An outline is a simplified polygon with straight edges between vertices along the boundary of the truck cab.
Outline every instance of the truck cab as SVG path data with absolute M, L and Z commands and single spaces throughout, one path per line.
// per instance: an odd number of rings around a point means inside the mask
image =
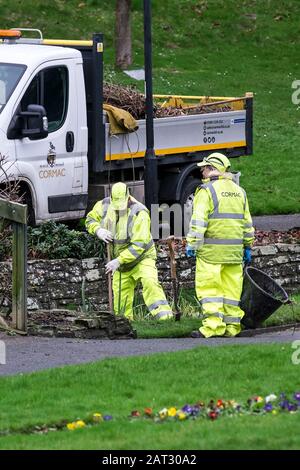
M 88 180 L 87 147 L 88 132 L 87 128 L 85 94 L 81 92 L 84 88 L 84 80 L 81 53 L 75 49 L 34 44 L 1 43 L 0 48 L 0 148 L 2 155 L 6 157 L 5 167 L 11 176 L 20 182 L 20 191 L 25 194 L 26 202 L 30 202 L 35 223 L 51 219 L 58 220 L 75 219 L 84 216 L 87 203 Z M 39 111 L 45 109 L 41 121 L 44 125 L 41 133 L 27 132 L 35 129 L 26 129 L 32 123 L 34 127 L 39 117 L 29 115 L 35 111 L 35 105 Z

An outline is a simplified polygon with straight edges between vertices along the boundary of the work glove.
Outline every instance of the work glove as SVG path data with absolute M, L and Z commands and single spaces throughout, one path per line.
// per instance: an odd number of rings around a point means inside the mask
M 120 264 L 119 260 L 117 258 L 112 260 L 105 265 L 106 270 L 105 273 L 107 274 L 109 273 L 114 274 L 115 271 L 119 268 Z
M 252 256 L 251 255 L 251 248 L 249 247 L 245 247 L 244 250 L 243 258 L 243 262 L 247 265 L 251 263 Z
M 186 256 L 189 257 L 195 257 L 196 255 L 195 250 L 191 247 L 187 245 L 186 248 Z
M 111 232 L 103 228 L 99 228 L 98 230 L 97 228 L 96 235 L 97 237 L 106 243 L 112 242 L 113 240 L 113 236 Z

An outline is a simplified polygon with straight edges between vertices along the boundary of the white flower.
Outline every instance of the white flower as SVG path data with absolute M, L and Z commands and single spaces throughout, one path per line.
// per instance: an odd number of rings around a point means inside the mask
M 266 404 L 267 403 L 272 402 L 276 400 L 277 398 L 277 396 L 275 394 L 271 394 L 265 397 Z

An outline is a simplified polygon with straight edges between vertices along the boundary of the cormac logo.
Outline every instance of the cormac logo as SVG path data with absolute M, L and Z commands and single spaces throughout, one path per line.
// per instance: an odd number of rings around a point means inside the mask
M 53 169 L 49 169 L 41 170 L 39 172 L 39 177 L 42 179 L 52 178 L 59 177 L 63 177 L 66 175 L 66 171 L 65 168 L 57 168 Z
M 241 197 L 241 194 L 236 192 L 223 192 L 225 191 L 221 192 L 221 196 L 226 197 Z

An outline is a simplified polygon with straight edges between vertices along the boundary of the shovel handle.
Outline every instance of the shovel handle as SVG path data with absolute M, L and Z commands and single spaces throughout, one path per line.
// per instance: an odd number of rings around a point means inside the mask
M 108 288 L 109 306 L 110 312 L 113 312 L 113 302 L 112 283 L 112 277 L 111 273 L 108 273 Z M 107 261 L 110 262 L 112 257 L 111 256 L 111 249 L 109 242 L 107 245 Z
M 168 237 L 167 242 L 169 250 L 170 261 L 171 275 L 173 291 L 174 298 L 175 316 L 175 321 L 180 321 L 181 315 L 181 313 L 178 306 L 178 288 L 179 290 L 176 268 L 177 263 L 175 259 L 175 251 L 174 247 L 175 241 L 175 236 L 172 236 Z
M 175 259 L 175 253 L 174 246 L 175 240 L 174 236 L 170 236 L 169 238 L 168 236 L 167 242 L 169 250 L 170 263 L 171 273 L 171 278 L 176 280 L 177 278 L 176 269 L 176 265 L 177 263 Z

